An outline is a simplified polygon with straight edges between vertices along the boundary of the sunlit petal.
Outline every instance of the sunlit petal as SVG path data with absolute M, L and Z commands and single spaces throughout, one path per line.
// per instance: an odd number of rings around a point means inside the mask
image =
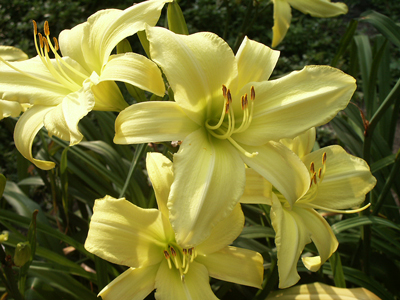
M 170 210 L 170 219 L 176 235 L 177 242 L 184 247 L 189 247 L 201 243 L 209 236 L 213 227 L 220 221 L 228 216 L 235 206 L 243 192 L 245 180 L 244 165 L 242 160 L 234 147 L 224 140 L 215 140 L 211 143 L 205 130 L 201 128 L 185 138 L 178 153 L 174 155 L 174 173 L 175 179 L 172 185 L 168 206 Z
M 212 229 L 209 237 L 202 243 L 196 247 L 196 251 L 200 254 L 207 255 L 215 252 L 230 245 L 239 235 L 242 231 L 244 226 L 244 215 L 241 208 L 240 204 L 237 204 L 230 215 L 226 218 L 221 221 Z
M 159 210 L 163 213 L 167 220 L 169 217 L 169 212 L 167 207 L 167 203 L 170 191 L 171 186 L 174 178 L 172 168 L 172 162 L 166 157 L 160 153 L 147 153 L 146 164 L 147 172 L 150 179 L 152 183 Z
M 249 82 L 260 82 L 268 80 L 278 60 L 279 56 L 279 51 L 275 51 L 264 45 L 255 41 L 249 39 L 245 37 L 236 55 L 238 67 L 239 79 L 238 87 L 239 89 Z
M 251 158 L 244 155 L 241 155 L 244 162 L 250 167 L 267 179 L 286 199 L 290 205 L 293 205 L 295 201 L 305 194 L 309 187 L 310 180 L 309 173 L 301 160 L 291 151 L 281 143 L 273 142 L 272 141 L 260 147 L 255 147 L 245 146 L 247 151 L 252 152 L 258 152 L 258 155 Z
M 246 181 L 244 193 L 240 199 L 240 202 L 243 203 L 253 204 L 257 203 L 261 204 L 272 205 L 272 184 L 263 177 L 253 169 L 249 168 L 246 168 Z
M 316 282 L 317 283 L 306 284 L 300 285 L 283 290 L 275 291 L 270 294 L 266 299 L 293 300 L 310 300 L 314 299 L 323 300 L 357 300 L 362 299 L 377 300 L 381 299 L 368 290 L 364 288 L 350 288 L 350 289 L 331 286 L 322 283 Z
M 98 296 L 101 296 L 103 300 L 127 299 L 132 300 L 142 300 L 155 289 L 155 280 L 157 272 L 159 268 L 159 264 L 155 265 L 138 268 L 130 268 L 120 275 L 109 284 L 105 288 L 101 290 Z
M 32 146 L 34 139 L 36 135 L 43 126 L 43 121 L 46 114 L 52 111 L 55 107 L 43 106 L 34 106 L 26 111 L 19 119 L 15 127 L 14 133 L 14 137 L 15 145 L 19 152 L 27 159 L 33 163 L 38 167 L 44 170 L 48 170 L 54 168 L 55 164 L 52 162 L 39 160 L 32 157 Z
M 348 8 L 346 4 L 341 2 L 333 3 L 329 0 L 312 0 L 314 1 L 306 0 L 287 0 L 288 3 L 296 9 L 300 11 L 305 14 L 309 14 L 314 17 L 319 17 L 324 18 L 337 16 L 341 14 L 345 14 L 348 12 Z
M 12 117 L 18 117 L 23 109 L 23 108 L 19 102 L 3 100 L 0 100 L 0 120 L 7 117 L 11 116 Z
M 336 145 L 323 148 L 309 154 L 302 159 L 307 167 L 314 161 L 315 171 L 322 167 L 322 155 L 326 152 L 326 170 L 322 181 L 318 186 L 318 192 L 315 199 L 311 202 L 306 198 L 300 200 L 298 204 L 314 207 L 313 205 L 317 205 L 317 208 L 344 209 L 358 207 L 364 201 L 365 195 L 376 185 L 376 180 L 371 173 L 369 167 L 365 161 L 349 154 L 341 147 Z
M 196 300 L 219 300 L 213 293 L 210 287 L 209 280 L 209 276 L 206 267 L 201 264 L 195 262 L 191 262 L 189 271 L 182 281 L 178 270 L 174 269 L 170 270 L 165 260 L 161 265 L 156 277 L 155 285 L 156 289 L 155 298 L 158 300 L 185 300 L 189 299 Z
M 127 108 L 118 115 L 115 124 L 116 134 L 114 139 L 114 143 L 121 144 L 142 143 L 183 140 L 189 134 L 199 128 L 197 124 L 191 120 L 175 102 L 161 102 L 156 101 L 152 102 L 144 102 L 133 105 Z
M 210 105 L 219 105 L 222 110 L 223 100 L 221 89 L 223 84 L 227 85 L 237 77 L 237 69 L 233 52 L 227 44 L 220 38 L 214 34 L 206 32 L 197 33 L 189 36 L 181 35 L 177 35 L 163 28 L 153 27 L 155 28 L 147 27 L 147 36 L 150 42 L 150 47 L 151 57 L 163 70 L 174 93 L 175 100 L 192 120 L 201 125 L 205 122 L 207 108 L 212 111 Z
M 0 57 L 6 61 L 21 61 L 26 60 L 28 59 L 28 55 L 20 49 L 15 47 L 10 46 L 6 46 L 0 45 Z
M 245 132 L 233 135 L 237 141 L 245 144 L 254 145 L 260 145 L 270 140 L 278 140 L 284 138 L 293 138 L 312 127 L 318 126 L 326 123 L 332 119 L 338 112 L 346 107 L 350 99 L 356 88 L 355 79 L 339 70 L 328 66 L 307 66 L 300 71 L 296 71 L 276 80 L 254 84 L 256 95 L 256 99 L 254 103 L 254 116 L 251 125 Z
M 162 215 L 157 209 L 143 209 L 134 205 L 124 199 L 117 199 L 107 196 L 105 198 L 96 200 L 93 211 L 94 211 L 85 245 L 86 250 L 98 256 L 111 262 L 132 267 L 139 267 L 153 265 L 159 263 L 163 258 L 163 251 L 167 243 L 168 239 L 172 238 L 163 226 Z
M 315 127 L 310 128 L 310 129 L 296 137 L 292 139 L 281 139 L 280 142 L 282 143 L 294 152 L 299 158 L 303 158 L 303 157 L 311 152 L 314 146 L 316 138 L 316 132 Z
M 261 284 L 263 280 L 263 257 L 258 253 L 250 250 L 233 247 L 225 247 L 219 251 L 206 255 L 199 255 L 196 259 L 196 261 L 201 263 L 208 268 L 209 276 L 222 280 L 239 284 L 246 285 L 258 288 L 261 288 Z
M 110 56 L 109 60 L 101 72 L 100 81 L 108 80 L 115 81 L 121 81 L 139 87 L 139 88 L 153 93 L 160 96 L 163 96 L 165 92 L 164 82 L 162 78 L 161 72 L 155 63 L 143 56 L 133 53 L 126 53 L 124 54 L 114 55 Z

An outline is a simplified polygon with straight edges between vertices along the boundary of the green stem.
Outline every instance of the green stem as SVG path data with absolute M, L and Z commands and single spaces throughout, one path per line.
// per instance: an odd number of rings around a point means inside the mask
M 396 177 L 397 176 L 400 169 L 400 150 L 399 150 L 396 155 L 395 163 L 394 164 L 392 168 L 388 178 L 376 202 L 376 204 L 373 210 L 372 215 L 375 216 L 378 214 L 381 208 L 382 207 L 386 197 L 390 190 L 393 182 Z
M 125 193 L 130 181 L 134 171 L 140 158 L 142 157 L 146 150 L 147 146 L 147 144 L 139 144 L 136 149 L 135 154 L 132 161 L 125 183 L 119 195 L 119 198 L 123 197 Z
M 24 299 L 19 290 L 16 278 L 14 276 L 14 272 L 12 268 L 12 265 L 11 260 L 7 259 L 7 256 L 2 247 L 1 245 L 0 248 L 0 262 L 2 266 L 1 266 L 4 271 L 4 275 L 1 279 L 5 280 L 5 286 L 9 288 L 9 292 L 10 296 L 14 298 L 16 300 L 24 300 Z

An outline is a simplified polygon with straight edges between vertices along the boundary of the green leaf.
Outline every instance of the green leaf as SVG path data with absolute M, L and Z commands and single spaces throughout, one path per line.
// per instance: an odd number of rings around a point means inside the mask
M 0 198 L 1 198 L 5 189 L 6 184 L 6 180 L 7 181 L 5 176 L 2 174 L 0 174 Z
M 338 234 L 343 231 L 353 228 L 358 227 L 365 225 L 380 225 L 384 226 L 398 230 L 400 230 L 400 226 L 388 220 L 379 217 L 373 216 L 357 216 L 359 217 L 350 218 L 339 222 L 332 225 L 331 227 L 334 233 Z
M 338 251 L 335 251 L 329 259 L 334 278 L 335 286 L 338 287 L 342 288 L 346 288 L 346 282 L 344 276 L 341 260 L 340 255 Z

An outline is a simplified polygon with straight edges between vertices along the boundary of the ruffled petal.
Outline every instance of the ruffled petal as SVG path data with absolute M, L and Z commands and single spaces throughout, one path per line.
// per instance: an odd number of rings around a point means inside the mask
M 270 140 L 279 140 L 283 138 L 293 138 L 312 127 L 322 125 L 330 121 L 338 112 L 346 107 L 350 100 L 356 88 L 355 79 L 339 70 L 328 66 L 307 66 L 300 71 L 296 71 L 276 80 L 259 83 L 254 83 L 255 91 L 254 114 L 252 122 L 247 130 L 241 133 L 236 133 L 232 137 L 239 142 L 250 145 L 260 145 Z M 244 89 L 246 91 L 251 87 L 245 86 Z
M 11 116 L 12 117 L 18 117 L 23 109 L 23 108 L 19 102 L 3 100 L 0 100 L 0 120 L 7 117 Z
M 169 269 L 166 261 L 163 261 L 157 274 L 155 284 L 156 289 L 155 298 L 158 300 L 185 300 L 189 299 L 196 300 L 219 300 L 213 293 L 210 286 L 208 272 L 204 265 L 194 262 L 190 263 L 189 272 L 184 276 L 184 280 L 181 280 L 181 276 L 176 268 Z
M 324 18 L 337 16 L 341 14 L 345 14 L 348 12 L 348 8 L 346 4 L 341 2 L 333 3 L 329 0 L 315 0 L 311 1 L 307 0 L 287 0 L 290 5 L 294 8 L 300 11 L 305 14 L 309 14 L 314 17 L 319 17 Z
M 237 69 L 234 55 L 228 44 L 216 35 L 209 32 L 196 33 L 188 36 L 184 35 L 177 35 L 170 31 L 163 28 L 152 27 L 147 27 L 147 36 L 150 42 L 150 47 L 151 57 L 162 69 L 168 80 L 174 93 L 175 100 L 190 118 L 198 124 L 203 126 L 207 115 L 211 118 L 210 113 L 214 112 L 214 106 L 216 115 L 220 116 L 223 106 L 224 99 L 222 93 L 222 85 L 228 86 L 237 77 Z
M 0 45 L 0 57 L 6 61 L 21 61 L 26 60 L 28 59 L 28 55 L 18 48 L 10 46 L 6 46 Z
M 163 226 L 162 214 L 157 209 L 143 209 L 122 198 L 118 199 L 108 196 L 104 198 L 96 200 L 93 211 L 94 213 L 91 220 L 88 235 L 85 244 L 86 250 L 110 262 L 137 268 L 145 266 L 155 265 L 165 260 L 163 252 L 170 239 L 173 239 L 173 232 Z
M 108 80 L 125 82 L 160 96 L 163 96 L 165 92 L 165 87 L 161 72 L 156 64 L 142 55 L 131 53 L 124 53 L 126 54 L 113 55 L 111 56 L 101 72 L 100 81 Z
M 64 140 L 69 141 L 71 146 L 77 144 L 82 140 L 83 136 L 79 130 L 78 125 L 79 121 L 93 109 L 95 102 L 94 96 L 91 90 L 92 84 L 88 78 L 83 84 L 83 87 L 77 92 L 68 94 L 68 96 L 64 98 L 62 102 L 46 115 L 44 119 L 44 124 L 49 133 L 49 136 L 54 135 Z
M 330 226 L 326 221 L 319 213 L 312 209 L 298 209 L 294 211 L 300 215 L 302 219 L 304 225 L 311 234 L 311 238 L 317 249 L 320 256 L 310 257 L 302 257 L 302 261 L 306 268 L 313 272 L 318 271 L 320 267 L 336 250 L 338 246 L 338 242 L 335 235 L 332 230 Z
M 314 146 L 316 138 L 316 132 L 315 127 L 310 128 L 310 129 L 296 137 L 292 139 L 281 139 L 280 142 L 282 143 L 296 154 L 299 158 L 303 158 L 303 157 L 311 152 Z
M 272 205 L 272 184 L 263 177 L 253 169 L 249 168 L 246 168 L 246 182 L 244 192 L 240 200 L 241 203 L 253 204 L 257 204 L 257 203 L 261 204 Z
M 311 234 L 303 225 L 301 217 L 293 210 L 288 210 L 283 208 L 279 200 L 274 196 L 271 211 L 271 219 L 273 227 L 276 233 L 275 242 L 277 249 L 279 280 L 279 288 L 287 288 L 297 283 L 300 278 L 297 272 L 297 263 L 305 245 L 311 242 Z
M 142 300 L 155 289 L 155 280 L 157 272 L 159 268 L 159 264 L 155 264 L 155 265 L 138 268 L 130 268 L 120 275 L 104 288 L 100 292 L 97 296 L 101 296 L 103 300 L 127 299 L 132 300 Z
M 226 218 L 221 221 L 213 228 L 209 237 L 202 243 L 196 248 L 197 253 L 204 255 L 208 255 L 226 247 L 231 244 L 238 237 L 242 231 L 244 226 L 244 215 L 241 208 L 241 204 L 237 204 L 230 215 Z
M 368 290 L 364 288 L 350 288 L 350 289 L 331 286 L 322 283 L 316 282 L 317 283 L 305 284 L 296 286 L 288 289 L 275 291 L 270 294 L 267 299 L 290 300 L 296 299 L 297 300 L 307 300 L 314 299 L 329 300 L 333 299 L 340 300 L 357 300 L 362 299 L 377 300 L 381 299 Z
M 172 162 L 166 157 L 160 153 L 147 153 L 146 164 L 148 175 L 152 183 L 154 190 L 159 210 L 163 213 L 168 221 L 169 216 L 169 212 L 167 207 L 167 203 L 170 191 L 170 188 L 174 179 L 172 167 Z
M 116 134 L 113 141 L 118 144 L 132 144 L 153 142 L 172 141 L 183 140 L 189 134 L 199 128 L 197 124 L 191 120 L 175 102 L 163 102 L 156 101 L 152 102 L 144 102 L 132 105 L 121 112 L 118 116 L 115 122 L 115 128 Z
M 111 52 L 118 43 L 125 38 L 145 29 L 145 23 L 153 26 L 157 23 L 162 9 L 165 3 L 173 1 L 171 0 L 156 0 L 152 1 L 145 1 L 134 5 L 123 11 L 114 9 L 101 10 L 89 17 L 84 27 L 84 34 L 82 42 L 83 54 L 86 62 L 89 62 L 91 69 L 99 73 L 99 69 L 106 63 Z
M 273 34 L 272 47 L 278 46 L 284 38 L 290 26 L 292 16 L 291 14 L 291 10 L 290 6 L 286 0 L 273 0 L 274 6 L 274 13 L 273 15 L 274 19 Z
M 183 142 L 178 153 L 174 155 L 174 181 L 172 185 L 168 206 L 170 210 L 170 220 L 176 234 L 176 241 L 186 249 L 199 244 L 211 234 L 211 229 L 219 222 L 229 216 L 243 192 L 245 180 L 244 165 L 236 149 L 227 141 L 210 138 L 208 134 L 202 128 L 187 136 Z
M 196 261 L 204 265 L 208 270 L 210 276 L 214 278 L 243 285 L 251 286 L 260 289 L 263 279 L 263 259 L 261 255 L 255 251 L 233 247 L 226 247 L 216 252 L 206 255 L 199 255 L 196 257 Z
M 258 42 L 249 39 L 245 37 L 236 55 L 238 67 L 239 80 L 238 87 L 239 89 L 249 82 L 260 82 L 268 80 L 278 60 L 280 52 L 273 50 L 266 46 Z
M 33 163 L 39 168 L 45 170 L 51 169 L 55 167 L 55 163 L 53 162 L 40 160 L 33 158 L 32 153 L 32 146 L 34 139 L 36 135 L 43 126 L 43 121 L 46 114 L 52 111 L 55 107 L 43 106 L 34 106 L 23 113 L 20 117 L 15 127 L 14 133 L 14 137 L 15 145 L 19 152 L 27 159 Z
M 307 192 L 309 187 L 310 181 L 309 173 L 304 164 L 295 154 L 281 143 L 272 141 L 262 146 L 256 147 L 244 146 L 245 149 L 250 152 L 258 152 L 258 154 L 251 158 L 241 154 L 242 158 L 246 164 L 260 174 L 274 186 L 280 193 L 284 195 L 290 206 Z
M 15 101 L 23 103 L 39 104 L 49 106 L 59 104 L 66 95 L 72 91 L 57 82 L 53 76 L 43 64 L 39 57 L 36 57 L 31 59 L 19 62 L 12 62 L 7 65 L 4 63 L 0 63 L 0 99 L 4 100 Z M 11 68 L 10 66 L 14 67 L 15 69 Z
M 302 160 L 306 166 L 310 166 L 311 162 L 314 162 L 316 172 L 322 167 L 322 159 L 323 153 L 326 153 L 326 170 L 322 181 L 317 185 L 317 194 L 315 198 L 310 198 L 306 197 L 299 200 L 298 204 L 304 206 L 317 208 L 338 209 L 344 209 L 357 207 L 364 201 L 365 195 L 376 185 L 376 179 L 372 175 L 366 162 L 360 158 L 350 155 L 340 146 L 335 145 L 320 149 L 305 156 Z M 321 180 L 317 177 L 317 181 Z

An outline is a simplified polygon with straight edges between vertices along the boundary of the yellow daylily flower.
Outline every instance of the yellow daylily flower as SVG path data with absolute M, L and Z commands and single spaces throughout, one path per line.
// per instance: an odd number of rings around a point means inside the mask
M 133 6 L 123 11 L 114 9 L 101 10 L 88 18 L 87 22 L 80 24 L 69 30 L 62 31 L 58 40 L 50 37 L 49 25 L 45 21 L 44 34 L 39 33 L 34 21 L 34 38 L 38 55 L 31 59 L 19 62 L 8 62 L 0 58 L 0 99 L 24 103 L 29 103 L 34 105 L 21 116 L 15 128 L 14 136 L 15 144 L 21 154 L 41 169 L 52 169 L 55 163 L 32 158 L 32 143 L 37 133 L 44 125 L 50 134 L 67 141 L 72 145 L 79 143 L 83 137 L 78 127 L 78 122 L 92 110 L 107 111 L 122 111 L 127 105 L 115 81 L 122 81 L 159 95 L 163 95 L 165 90 L 161 73 L 155 64 L 143 56 L 131 53 L 110 56 L 112 49 L 124 38 L 144 29 L 145 24 L 155 25 L 164 4 L 173 0 L 149 0 Z M 50 58 L 51 53 L 56 58 Z M 59 49 L 63 57 L 59 53 Z
M 273 14 L 274 18 L 273 35 L 272 47 L 276 47 L 284 38 L 290 26 L 291 20 L 291 6 L 305 14 L 309 14 L 314 17 L 326 18 L 333 17 L 337 16 L 341 14 L 345 14 L 348 12 L 348 8 L 346 4 L 340 2 L 338 3 L 332 3 L 331 0 L 272 0 L 274 6 L 274 10 Z
M 115 144 L 126 144 L 183 140 L 178 153 L 174 155 L 174 166 L 175 178 L 169 200 L 171 222 L 178 232 L 177 241 L 186 246 L 199 243 L 209 235 L 212 228 L 232 211 L 243 192 L 245 179 L 245 164 L 253 168 L 269 180 L 286 197 L 294 201 L 305 193 L 309 184 L 308 172 L 298 158 L 284 146 L 276 141 L 282 138 L 295 136 L 313 126 L 325 123 L 346 106 L 356 86 L 353 78 L 336 69 L 326 66 L 311 66 L 276 80 L 268 81 L 280 53 L 245 37 L 236 57 L 226 42 L 213 33 L 204 32 L 186 36 L 175 34 L 163 28 L 146 28 L 150 44 L 151 57 L 162 69 L 174 93 L 175 102 L 144 102 L 130 106 L 119 114 L 116 121 Z
M 358 207 L 363 201 L 366 194 L 376 185 L 376 180 L 372 175 L 368 166 L 364 160 L 349 154 L 339 146 L 330 146 L 311 152 L 315 139 L 315 128 L 310 130 L 292 140 L 280 140 L 299 155 L 304 164 L 310 168 L 310 179 L 309 188 L 306 194 L 295 202 L 290 201 L 277 191 L 263 178 L 251 169 L 246 169 L 246 185 L 245 192 L 240 201 L 244 203 L 259 203 L 271 205 L 271 221 L 276 234 L 275 242 L 277 248 L 279 279 L 279 287 L 284 288 L 294 285 L 300 278 L 297 272 L 297 262 L 306 244 L 313 242 L 319 252 L 319 256 L 311 257 L 301 257 L 305 267 L 311 271 L 317 271 L 324 262 L 336 251 L 338 243 L 333 231 L 325 220 L 315 209 L 339 213 L 356 213 L 367 207 L 351 210 L 343 210 L 349 208 Z
M 11 116 L 12 117 L 16 117 L 20 115 L 21 111 L 25 111 L 27 107 L 17 102 L 13 101 L 9 101 L 0 99 L 0 120 L 7 117 Z M 18 48 L 10 46 L 6 46 L 0 45 L 0 58 L 6 61 L 22 61 L 28 59 L 28 55 L 24 52 Z
M 323 300 L 361 300 L 359 299 L 368 300 L 381 300 L 375 294 L 364 288 L 340 288 L 332 286 L 327 285 L 322 283 L 316 282 L 317 283 L 299 285 L 285 290 L 275 291 L 270 294 L 266 299 L 293 300 L 310 300 L 314 299 Z
M 147 157 L 147 168 L 149 176 L 154 188 L 159 209 L 143 209 L 124 199 L 116 199 L 109 196 L 95 201 L 94 210 L 85 246 L 88 251 L 110 262 L 131 267 L 105 287 L 99 294 L 103 300 L 125 299 L 136 300 L 142 300 L 152 291 L 156 289 L 155 298 L 159 300 L 168 300 L 172 299 L 181 300 L 191 299 L 195 300 L 212 299 L 217 299 L 209 286 L 209 276 L 222 280 L 250 286 L 260 288 L 263 278 L 263 259 L 259 253 L 249 250 L 229 246 L 242 230 L 244 223 L 244 216 L 239 203 L 234 209 L 230 215 L 213 229 L 209 238 L 202 243 L 190 248 L 182 247 L 176 240 L 174 231 L 169 221 L 167 204 L 168 196 L 173 179 L 172 162 L 162 155 L 157 153 L 149 153 Z

